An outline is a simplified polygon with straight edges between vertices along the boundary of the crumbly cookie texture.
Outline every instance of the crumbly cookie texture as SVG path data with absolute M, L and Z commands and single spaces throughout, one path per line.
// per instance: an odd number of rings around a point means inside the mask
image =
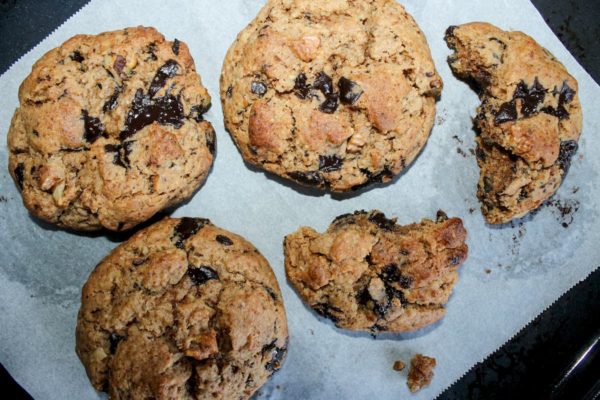
M 46 54 L 33 65 L 31 73 L 20 86 L 19 95 L 20 106 L 15 110 L 8 136 L 10 173 L 21 190 L 24 204 L 33 215 L 54 224 L 72 229 L 88 231 L 101 229 L 124 230 L 148 219 L 160 210 L 175 205 L 192 195 L 205 179 L 213 161 L 215 146 L 215 134 L 211 124 L 201 117 L 210 107 L 211 100 L 198 75 L 187 45 L 176 39 L 171 43 L 153 28 L 137 27 L 94 35 L 77 35 Z
M 286 318 L 280 289 L 268 262 L 251 244 L 241 237 L 212 225 L 208 220 L 200 218 L 171 219 L 167 218 L 137 233 L 110 253 L 93 271 L 83 289 L 76 331 L 76 350 L 94 387 L 107 393 L 112 400 L 134 399 L 247 399 L 284 363 L 288 337 Z
M 430 384 L 433 377 L 433 370 L 436 365 L 436 359 L 420 354 L 416 354 L 411 360 L 411 365 L 408 376 L 407 384 L 411 392 L 415 392 Z
M 477 194 L 482 204 L 482 211 L 488 223 L 501 224 L 522 216 L 535 209 L 555 193 L 568 171 L 572 157 L 578 148 L 578 141 L 582 126 L 582 112 L 579 100 L 577 82 L 554 56 L 528 36 L 520 32 L 506 32 L 490 24 L 477 22 L 458 26 L 451 26 L 446 33 L 445 40 L 455 52 L 448 59 L 451 68 L 458 77 L 474 83 L 478 89 L 482 103 L 473 122 L 477 131 L 477 161 L 481 172 Z
M 437 221 L 425 220 L 417 224 L 400 226 L 379 211 L 357 212 L 336 217 L 325 233 L 321 234 L 308 227 L 302 227 L 296 232 L 287 236 L 284 241 L 286 274 L 288 279 L 303 300 L 319 314 L 332 320 L 338 327 L 358 331 L 386 332 L 402 332 L 415 330 L 436 322 L 444 316 L 446 303 L 458 278 L 457 270 L 467 256 L 466 232 L 459 218 L 449 218 L 439 211 Z
M 324 2 L 309 0 L 270 0 L 254 20 L 239 35 L 227 53 L 221 74 L 221 96 L 226 126 L 246 161 L 265 170 L 304 185 L 340 192 L 357 189 L 372 183 L 387 182 L 412 162 L 426 142 L 434 121 L 436 99 L 441 93 L 442 81 L 434 66 L 426 40 L 416 23 L 400 4 L 392 0 L 335 0 Z

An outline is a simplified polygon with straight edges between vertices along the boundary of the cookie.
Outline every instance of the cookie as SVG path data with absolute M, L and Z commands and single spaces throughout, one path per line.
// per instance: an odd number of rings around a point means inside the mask
M 77 35 L 46 54 L 33 65 L 31 73 L 19 87 L 19 105 L 14 114 L 8 135 L 10 173 L 21 191 L 24 204 L 34 216 L 60 226 L 77 230 L 91 231 L 101 229 L 124 230 L 148 219 L 159 211 L 179 203 L 192 195 L 205 179 L 213 161 L 215 146 L 215 133 L 210 123 L 201 116 L 209 109 L 211 100 L 198 75 L 187 45 L 176 39 L 171 43 L 153 28 L 138 27 L 94 35 Z
M 378 211 L 358 211 L 353 214 L 341 215 L 334 220 L 325 233 L 321 234 L 308 227 L 302 227 L 296 232 L 287 236 L 284 241 L 286 274 L 289 281 L 303 300 L 319 314 L 332 320 L 338 327 L 358 331 L 387 332 L 402 332 L 415 330 L 436 322 L 444 316 L 446 303 L 458 278 L 457 270 L 467 257 L 466 232 L 460 219 L 447 217 L 441 210 L 436 221 L 425 219 L 420 223 L 401 226 Z
M 248 399 L 283 364 L 286 354 L 288 334 L 285 312 L 278 283 L 266 259 L 244 238 L 214 226 L 209 220 L 198 218 L 171 219 L 167 218 L 135 234 L 105 257 L 94 270 L 83 288 L 76 332 L 76 350 L 94 387 L 108 393 L 110 399 Z
M 505 31 L 486 23 L 472 23 L 448 28 L 445 39 L 454 54 L 449 57 L 450 67 L 458 77 L 473 83 L 477 88 L 482 102 L 473 121 L 477 132 L 477 160 L 480 170 L 480 176 L 477 193 L 485 219 L 492 224 L 501 224 L 520 217 L 537 208 L 556 192 L 568 171 L 572 157 L 578 149 L 578 141 L 582 126 L 582 112 L 579 100 L 577 82 L 554 56 L 524 33 Z
M 411 360 L 411 366 L 408 375 L 407 384 L 411 392 L 415 392 L 430 384 L 433 377 L 433 370 L 436 365 L 436 359 L 431 357 L 425 356 L 421 354 L 416 354 Z
M 253 21 L 239 35 L 227 53 L 221 74 L 221 95 L 225 124 L 245 160 L 252 165 L 303 185 L 340 192 L 358 189 L 372 183 L 387 182 L 400 173 L 413 161 L 427 141 L 434 119 L 436 98 L 441 94 L 442 81 L 435 68 L 425 37 L 413 19 L 400 4 L 392 0 L 335 0 L 324 2 L 309 0 L 269 0 Z

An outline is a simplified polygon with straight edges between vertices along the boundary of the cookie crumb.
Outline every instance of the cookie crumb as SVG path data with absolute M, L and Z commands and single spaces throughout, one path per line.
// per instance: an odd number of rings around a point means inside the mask
M 405 368 L 405 364 L 403 361 L 399 360 L 396 360 L 393 365 L 393 369 L 396 371 L 401 371 Z
M 487 268 L 486 267 L 485 272 L 486 274 L 490 274 L 492 272 L 491 269 Z
M 409 390 L 413 393 L 429 385 L 433 377 L 433 369 L 436 365 L 436 359 L 420 354 L 416 354 L 411 360 L 411 367 L 409 371 L 407 383 Z

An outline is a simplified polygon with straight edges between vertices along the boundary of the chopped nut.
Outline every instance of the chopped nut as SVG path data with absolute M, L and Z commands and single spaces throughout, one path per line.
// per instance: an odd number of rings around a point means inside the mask
M 352 153 L 357 152 L 359 152 L 362 146 L 363 147 L 366 143 L 366 139 L 365 134 L 359 131 L 352 135 L 348 142 L 347 151 Z
M 396 360 L 393 365 L 393 369 L 396 371 L 402 371 L 405 367 L 405 363 L 400 360 Z
M 63 197 L 64 194 L 65 184 L 64 182 L 60 182 L 54 189 L 52 195 L 57 205 L 61 205 L 61 201 Z
M 433 369 L 436 365 L 436 361 L 435 358 L 428 357 L 421 354 L 416 354 L 411 360 L 411 367 L 408 376 L 407 384 L 411 392 L 415 392 L 428 385 L 429 385 L 433 376 Z

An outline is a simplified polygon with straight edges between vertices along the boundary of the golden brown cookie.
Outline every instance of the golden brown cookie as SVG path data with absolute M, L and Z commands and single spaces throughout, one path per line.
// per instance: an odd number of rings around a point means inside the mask
M 435 322 L 444 316 L 446 303 L 458 278 L 457 270 L 467 256 L 466 232 L 459 218 L 449 218 L 440 211 L 436 222 L 425 219 L 420 223 L 401 227 L 378 211 L 358 211 L 353 214 L 346 214 L 336 218 L 325 233 L 321 234 L 306 226 L 285 237 L 285 266 L 288 279 L 303 300 L 319 314 L 330 319 L 339 327 L 353 330 L 381 332 L 402 332 L 415 330 Z
M 360 188 L 371 183 L 387 182 L 404 170 L 416 157 L 426 142 L 433 124 L 436 98 L 441 94 L 442 82 L 433 63 L 425 37 L 413 19 L 400 4 L 392 0 L 334 0 L 325 2 L 309 0 L 269 0 L 254 20 L 239 35 L 227 53 L 221 76 L 221 96 L 226 126 L 246 161 L 260 168 L 305 185 L 341 192 Z
M 57 225 L 78 230 L 97 230 L 103 227 L 112 230 L 128 229 L 149 218 L 160 210 L 176 204 L 191 196 L 206 178 L 214 157 L 215 135 L 211 125 L 201 115 L 209 109 L 211 100 L 198 75 L 187 45 L 177 40 L 170 42 L 153 28 L 138 27 L 94 35 L 77 35 L 46 54 L 34 64 L 31 74 L 22 83 L 19 93 L 20 105 L 14 114 L 8 136 L 10 173 L 21 190 L 24 204 L 35 216 Z
M 83 289 L 76 333 L 76 350 L 95 389 L 107 392 L 112 400 L 135 399 L 247 399 L 283 364 L 287 348 L 287 323 L 280 289 L 268 262 L 251 244 L 241 237 L 212 225 L 208 220 L 200 218 L 171 219 L 167 218 L 139 232 L 104 258 L 91 274 Z
M 535 209 L 556 192 L 569 168 L 572 156 L 577 150 L 582 124 L 582 112 L 579 100 L 577 82 L 554 56 L 528 36 L 520 32 L 503 31 L 493 25 L 478 22 L 452 27 L 446 31 L 446 42 L 456 52 L 449 57 L 449 63 L 456 76 L 476 84 L 482 102 L 474 122 L 477 132 L 477 160 L 481 172 L 477 194 L 482 204 L 482 211 L 488 223 L 499 224 L 518 218 Z

